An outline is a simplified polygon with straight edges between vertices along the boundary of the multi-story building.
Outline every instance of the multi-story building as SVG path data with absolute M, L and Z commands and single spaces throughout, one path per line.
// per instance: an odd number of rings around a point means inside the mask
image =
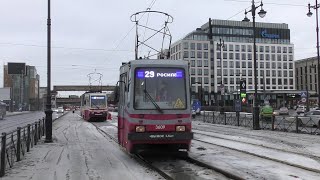
M 317 70 L 318 64 L 317 57 L 312 57 L 308 58 L 302 59 L 295 61 L 295 72 L 296 76 L 295 77 L 296 85 L 296 89 L 302 92 L 303 91 L 308 91 L 310 95 L 310 104 L 314 104 L 317 103 L 318 87 L 318 77 Z
M 11 87 L 12 89 L 12 96 L 13 106 L 15 110 L 19 110 L 20 108 L 23 110 L 38 110 L 39 108 L 39 80 L 40 78 L 35 67 L 36 66 L 30 66 L 26 65 L 26 73 L 22 74 L 8 74 L 8 65 L 4 65 L 4 87 Z
M 211 20 L 211 23 L 206 23 L 180 40 L 172 44 L 170 54 L 172 59 L 178 59 L 189 60 L 191 67 L 190 71 L 191 75 L 192 91 L 196 93 L 202 88 L 205 104 L 213 104 L 220 93 L 220 86 L 223 79 L 223 83 L 227 100 L 231 100 L 235 97 L 239 84 L 240 78 L 245 79 L 247 83 L 247 91 L 254 91 L 253 34 L 252 22 L 248 22 L 225 20 Z M 263 91 L 289 90 L 293 90 L 296 88 L 294 79 L 295 75 L 294 66 L 294 46 L 290 41 L 290 30 L 287 24 L 281 23 L 262 23 L 256 22 L 256 55 L 257 65 L 258 91 L 260 100 L 264 99 Z M 221 53 L 219 48 L 220 38 L 224 45 Z

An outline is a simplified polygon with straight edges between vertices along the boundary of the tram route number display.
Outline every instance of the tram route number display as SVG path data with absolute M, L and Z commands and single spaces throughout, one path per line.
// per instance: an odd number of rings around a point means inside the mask
M 148 71 L 149 70 L 138 70 L 136 76 L 137 74 L 137 78 L 183 78 L 183 71 L 179 70 L 176 70 L 172 72 L 167 72 L 169 70 L 165 70 L 167 71 L 165 72 L 161 72 L 161 70 L 156 71 L 152 70 Z

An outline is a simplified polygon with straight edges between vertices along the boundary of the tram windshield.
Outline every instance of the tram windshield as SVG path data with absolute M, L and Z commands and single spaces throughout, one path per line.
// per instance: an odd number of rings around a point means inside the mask
M 186 86 L 185 73 L 184 69 L 176 68 L 137 68 L 135 72 L 135 79 L 134 102 L 134 109 L 155 109 L 161 111 L 164 109 L 186 109 Z
M 102 108 L 106 108 L 106 97 L 104 96 L 91 96 L 91 107 L 94 108 L 99 108 L 97 109 Z

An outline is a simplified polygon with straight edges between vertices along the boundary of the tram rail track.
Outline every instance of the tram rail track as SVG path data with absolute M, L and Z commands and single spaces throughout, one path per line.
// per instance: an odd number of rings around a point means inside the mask
M 222 169 L 205 163 L 190 156 L 181 156 L 179 155 L 174 157 L 178 159 L 179 160 L 181 160 L 193 165 L 193 166 L 197 166 L 200 168 L 205 168 L 205 170 L 210 170 L 223 176 L 227 179 L 242 180 L 244 180 L 244 178 L 238 176 L 230 172 L 226 171 Z M 167 180 L 173 180 L 175 179 L 172 174 L 169 173 L 153 164 L 153 162 L 149 159 L 141 154 L 127 154 L 129 155 L 136 160 L 146 167 L 156 172 L 163 178 Z M 118 143 L 118 139 L 101 128 L 95 123 L 92 123 L 96 128 L 99 132 L 103 134 L 115 142 Z M 124 152 L 125 150 L 119 146 Z M 115 127 L 117 126 L 113 125 L 111 125 Z
M 210 134 L 198 132 L 196 132 L 192 131 L 196 134 L 198 134 L 210 137 L 217 138 L 225 140 L 230 141 L 241 143 L 247 144 L 263 148 L 266 148 L 271 149 L 288 153 L 290 153 L 303 156 L 310 158 L 312 158 L 320 161 L 320 156 L 313 155 L 304 153 L 298 152 L 291 150 L 287 150 L 264 145 L 254 143 L 242 141 L 238 139 L 239 140 L 230 139 L 232 138 L 227 138 L 219 136 L 217 136 Z M 212 133 L 214 133 L 213 131 Z
M 210 145 L 225 148 L 234 151 L 257 157 L 260 158 L 273 161 L 279 163 L 286 165 L 287 165 L 305 170 L 317 173 L 320 173 L 320 171 L 319 169 L 307 167 L 299 164 L 294 163 L 287 161 L 282 160 L 268 156 L 259 154 L 236 148 L 231 147 L 226 145 L 222 145 L 217 143 L 210 142 L 194 137 L 194 139 L 192 140 L 196 141 Z M 196 134 L 200 134 L 201 136 L 205 136 L 213 138 L 218 138 L 213 136 L 212 136 L 201 133 L 197 133 L 193 132 Z M 239 142 L 234 140 L 230 140 L 225 138 L 219 138 L 217 139 L 222 139 L 225 141 L 232 141 L 245 144 L 247 144 L 243 142 Z M 282 151 L 276 148 L 269 148 L 264 146 L 260 146 L 261 148 L 265 148 L 278 151 Z M 293 153 L 291 152 L 284 151 L 282 152 L 289 153 Z M 300 155 L 300 154 L 294 153 L 292 154 Z M 318 156 L 314 156 L 314 157 L 319 158 Z M 301 155 L 305 156 L 305 154 L 303 154 Z

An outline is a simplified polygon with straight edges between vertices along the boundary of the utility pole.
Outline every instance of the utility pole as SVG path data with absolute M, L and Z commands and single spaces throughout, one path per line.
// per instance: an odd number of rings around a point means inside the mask
M 222 55 L 222 48 L 224 48 L 224 42 L 220 37 L 220 41 L 221 42 L 217 43 L 217 47 L 219 48 L 220 52 L 220 58 L 221 74 L 221 81 L 220 85 L 221 99 L 222 103 L 221 101 L 220 113 L 223 114 L 225 110 L 224 109 L 225 104 L 224 93 L 225 93 L 224 91 L 225 87 L 224 89 L 223 71 Z
M 47 29 L 47 93 L 46 112 L 45 110 L 46 118 L 45 122 L 46 130 L 46 137 L 45 141 L 46 143 L 50 143 L 53 142 L 52 139 L 52 118 L 51 99 L 51 57 L 51 26 L 50 7 L 50 0 L 48 0 L 48 10 Z
M 314 6 L 311 6 L 309 2 L 308 6 L 309 12 L 308 10 L 307 16 L 310 17 L 311 17 L 313 13 L 310 10 L 312 8 L 316 10 L 316 27 L 317 43 L 317 74 L 317 89 L 318 103 L 318 107 L 320 107 L 320 59 L 319 42 L 319 29 L 318 14 L 318 10 L 320 6 L 318 3 L 318 0 L 316 0 Z

